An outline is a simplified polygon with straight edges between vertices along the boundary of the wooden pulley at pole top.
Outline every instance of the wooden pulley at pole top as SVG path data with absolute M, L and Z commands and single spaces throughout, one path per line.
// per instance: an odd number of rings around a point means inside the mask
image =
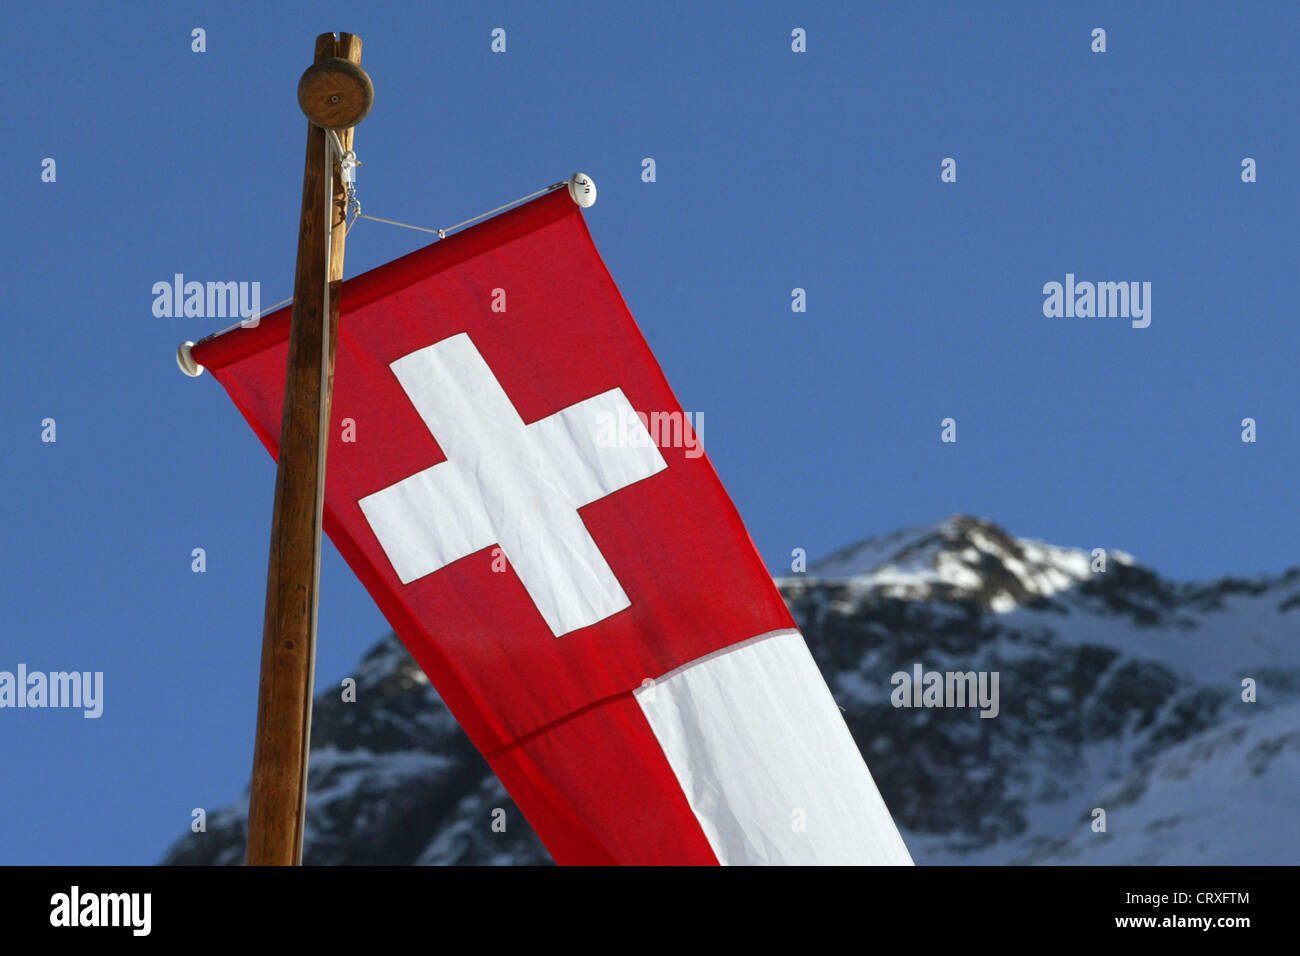
M 327 130 L 345 130 L 357 125 L 368 113 L 373 103 L 374 91 L 370 77 L 359 65 L 340 57 L 326 57 L 310 66 L 301 77 L 297 91 L 298 102 L 303 112 L 311 122 Z

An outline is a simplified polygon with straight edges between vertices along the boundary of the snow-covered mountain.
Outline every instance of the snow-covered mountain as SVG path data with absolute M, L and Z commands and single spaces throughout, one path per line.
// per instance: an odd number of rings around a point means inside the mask
M 956 515 L 944 521 L 872 539 L 832 554 L 779 584 L 918 863 L 1300 863 L 1300 834 L 1292 821 L 1300 784 L 1300 567 L 1276 577 L 1189 584 L 1167 581 L 1120 551 L 1107 551 L 1104 571 L 1093 554 L 1014 537 L 987 521 Z M 400 643 L 390 636 L 367 655 L 357 673 L 357 701 L 345 704 L 332 691 L 315 702 L 305 857 L 308 863 L 542 863 L 549 856 Z M 927 671 L 999 673 L 999 715 L 989 720 L 970 708 L 897 708 L 891 703 L 892 675 L 920 665 Z M 186 835 L 169 850 L 165 863 L 234 863 L 242 861 L 246 799 L 209 816 L 207 833 Z M 1252 679 L 1259 702 L 1243 702 L 1243 679 Z M 497 808 L 505 809 L 505 832 L 491 826 Z M 1097 809 L 1105 810 L 1105 832 L 1094 832 Z

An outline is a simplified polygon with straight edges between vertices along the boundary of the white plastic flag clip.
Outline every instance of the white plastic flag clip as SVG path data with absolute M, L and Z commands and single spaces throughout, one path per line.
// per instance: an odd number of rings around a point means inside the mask
M 588 208 L 596 202 L 596 187 L 594 181 L 584 173 L 579 172 L 572 175 L 568 181 L 568 190 L 571 197 L 576 204 L 583 208 Z

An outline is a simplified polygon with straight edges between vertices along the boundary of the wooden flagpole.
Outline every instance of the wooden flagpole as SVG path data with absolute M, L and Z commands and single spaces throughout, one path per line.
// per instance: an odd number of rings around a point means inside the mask
M 296 865 L 301 863 L 314 667 L 324 481 L 346 230 L 346 197 L 331 141 L 334 130 L 344 152 L 352 148 L 353 127 L 366 115 L 373 100 L 373 87 L 360 65 L 362 40 L 352 35 L 327 33 L 316 38 L 314 64 L 303 74 L 298 91 L 299 103 L 309 120 L 295 280 L 273 514 L 246 858 L 248 865 Z

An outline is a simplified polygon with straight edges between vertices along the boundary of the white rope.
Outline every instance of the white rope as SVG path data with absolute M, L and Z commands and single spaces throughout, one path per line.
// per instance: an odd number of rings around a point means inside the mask
M 294 297 L 290 296 L 260 311 L 256 318 L 259 322 L 261 317 L 274 312 L 286 305 L 292 303 Z
M 293 302 L 292 296 L 263 309 L 256 314 L 236 324 L 204 337 L 195 344 L 203 344 L 215 338 L 240 328 L 254 327 L 263 317 L 272 313 L 284 306 Z
M 362 218 L 436 235 L 441 239 L 451 232 L 498 213 L 524 202 L 567 185 L 566 181 L 551 185 L 481 214 L 451 226 L 443 228 L 430 228 L 361 213 L 358 204 L 357 219 Z
M 327 130 L 328 144 L 332 149 L 333 154 L 341 163 L 347 153 L 343 148 L 339 137 L 337 131 L 333 130 Z
M 362 218 L 383 223 L 402 227 L 427 233 L 435 234 L 440 236 L 440 238 L 445 236 L 445 230 L 429 228 L 374 216 L 367 214 L 358 213 L 354 222 L 358 219 Z

